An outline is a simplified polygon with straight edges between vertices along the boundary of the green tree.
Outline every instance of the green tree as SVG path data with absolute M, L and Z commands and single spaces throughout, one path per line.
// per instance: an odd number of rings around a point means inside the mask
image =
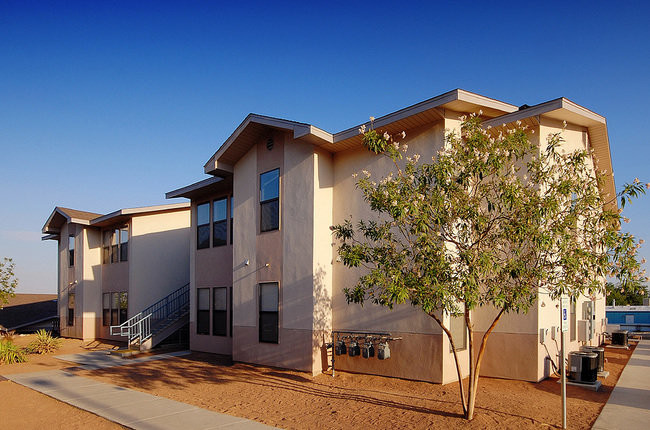
M 357 284 L 344 290 L 349 304 L 369 302 L 390 307 L 407 302 L 420 309 L 436 321 L 447 336 L 454 352 L 464 415 L 468 420 L 473 418 L 480 368 L 488 338 L 505 312 L 526 312 L 535 303 L 540 288 L 545 289 L 553 299 L 605 293 L 605 276 L 616 277 L 622 286 L 632 286 L 644 276 L 636 259 L 637 242 L 633 236 L 619 230 L 621 216 L 614 195 L 604 202 L 599 186 L 602 180 L 591 166 L 591 154 L 585 150 L 563 153 L 561 133 L 549 136 L 545 145 L 537 146 L 530 142 L 528 131 L 520 126 L 499 130 L 482 128 L 477 115 L 463 119 L 460 132 L 447 133 L 444 147 L 430 163 L 420 163 L 418 154 L 402 159 L 408 146 L 386 133 L 362 129 L 364 144 L 370 151 L 390 158 L 395 166 L 391 173 L 375 182 L 371 172 L 364 171 L 356 185 L 375 214 L 374 219 L 353 222 L 349 219 L 331 228 L 340 242 L 338 252 L 345 266 L 366 268 Z M 465 395 L 454 339 L 442 315 L 463 316 L 467 326 L 470 363 L 468 389 Z M 477 343 L 473 310 L 484 306 L 496 308 L 497 314 Z M 646 191 L 636 179 L 620 192 L 621 205 Z
M 14 271 L 15 264 L 11 258 L 4 257 L 2 261 L 0 261 L 0 308 L 1 310 L 4 304 L 8 303 L 8 299 L 14 296 L 14 292 L 18 284 L 18 280 L 15 276 Z
M 610 285 L 608 289 L 608 293 L 606 303 L 609 306 L 616 305 L 623 306 L 628 305 L 637 306 L 643 304 L 643 300 L 646 296 L 647 298 L 648 290 L 646 286 L 639 286 L 639 288 L 634 288 L 628 289 L 617 287 Z

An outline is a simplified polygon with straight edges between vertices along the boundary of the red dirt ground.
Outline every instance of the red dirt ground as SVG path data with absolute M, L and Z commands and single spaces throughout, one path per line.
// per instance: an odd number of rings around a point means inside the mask
M 115 429 L 123 429 L 124 427 L 88 412 L 74 407 L 0 377 L 0 429 L 85 429 L 90 428 L 94 430 Z M 28 362 L 9 365 L 0 365 L 0 375 L 7 375 L 17 373 L 51 370 L 69 367 L 71 363 L 56 359 L 51 353 L 43 355 L 30 355 Z M 98 343 L 86 344 L 79 340 L 71 339 L 64 339 L 62 346 L 56 354 L 68 354 L 84 352 L 91 350 L 113 348 L 113 345 Z M 34 339 L 30 336 L 14 336 L 14 343 L 20 346 L 25 346 Z
M 557 427 L 561 425 L 560 385 L 554 377 L 538 383 L 486 378 L 480 379 L 475 419 L 470 423 L 461 418 L 457 383 L 440 385 L 375 376 L 338 372 L 335 378 L 325 374 L 314 377 L 303 373 L 240 363 L 232 365 L 222 358 L 210 354 L 194 353 L 185 357 L 92 371 L 79 371 L 80 375 L 192 404 L 203 408 L 251 419 L 282 428 L 295 429 L 330 428 L 336 429 L 371 428 L 447 429 L 455 427 L 466 428 L 526 428 Z M 633 350 L 606 349 L 606 370 L 611 372 L 598 393 L 568 385 L 568 427 L 574 429 L 587 429 L 591 427 L 603 407 Z

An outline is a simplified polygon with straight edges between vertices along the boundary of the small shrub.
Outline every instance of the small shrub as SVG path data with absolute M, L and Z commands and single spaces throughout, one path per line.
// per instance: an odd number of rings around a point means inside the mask
M 0 325 L 0 336 L 1 340 L 11 341 L 11 343 L 14 339 L 15 331 L 13 330 L 8 330 L 4 327 Z
M 61 339 L 52 336 L 51 333 L 43 329 L 36 331 L 36 337 L 27 347 L 27 352 L 35 354 L 44 354 L 56 351 L 61 345 Z
M 17 346 L 12 342 L 8 340 L 0 340 L 0 364 L 6 364 L 21 363 L 27 361 L 27 357 L 25 351 L 21 348 Z

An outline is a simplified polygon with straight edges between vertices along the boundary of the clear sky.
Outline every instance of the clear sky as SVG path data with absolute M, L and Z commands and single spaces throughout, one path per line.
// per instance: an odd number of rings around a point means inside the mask
M 469 2 L 317 2 L 81 1 L 46 1 L 7 0 L 0 2 L 0 182 L 4 194 L 0 206 L 0 256 L 14 257 L 20 282 L 19 292 L 56 292 L 56 245 L 52 241 L 40 242 L 40 229 L 56 205 L 106 214 L 120 208 L 166 203 L 163 193 L 204 178 L 202 166 L 249 112 L 308 122 L 333 133 L 458 87 L 517 105 L 534 104 L 564 96 L 606 117 L 617 186 L 635 178 L 650 182 L 648 134 L 650 87 L 650 7 L 648 2 L 483 2 L 476 6 Z M 633 221 L 625 228 L 650 240 L 649 196 L 624 211 Z M 642 251 L 650 261 L 648 244 Z

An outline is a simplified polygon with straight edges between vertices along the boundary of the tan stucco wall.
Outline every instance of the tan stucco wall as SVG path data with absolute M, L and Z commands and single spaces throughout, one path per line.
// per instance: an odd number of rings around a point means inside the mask
M 129 316 L 139 312 L 185 284 L 189 283 L 189 248 L 190 212 L 189 208 L 185 210 L 148 215 L 134 216 L 131 220 L 131 236 L 129 240 Z
M 349 330 L 375 332 L 390 332 L 394 337 L 398 334 L 404 339 L 390 343 L 392 358 L 384 362 L 345 357 L 341 362 L 341 367 L 351 371 L 364 372 L 444 383 L 457 381 L 457 374 L 454 360 L 447 338 L 434 320 L 419 309 L 405 304 L 397 306 L 393 310 L 368 303 L 363 307 L 353 304 L 348 305 L 342 290 L 355 285 L 362 271 L 347 268 L 340 262 L 333 263 L 333 287 L 332 294 L 333 330 Z M 392 162 L 385 157 L 374 155 L 364 149 L 346 151 L 335 154 L 334 159 L 333 223 L 338 224 L 349 218 L 356 222 L 361 219 L 372 219 L 375 215 L 371 212 L 360 191 L 356 189 L 353 173 L 361 174 L 362 169 L 370 171 L 374 180 L 378 181 L 394 169 Z M 432 125 L 407 131 L 405 142 L 409 145 L 407 155 L 419 154 L 423 163 L 429 161 L 444 145 L 445 129 L 455 129 L 460 125 L 458 112 L 446 112 L 447 118 Z M 459 352 L 463 375 L 467 373 L 467 350 Z
M 77 261 L 83 272 L 83 308 L 81 309 L 83 321 L 83 340 L 90 340 L 100 337 L 100 332 L 102 312 L 101 251 L 101 233 L 98 229 L 83 228 L 80 235 L 82 244 L 81 248 L 82 250 Z

